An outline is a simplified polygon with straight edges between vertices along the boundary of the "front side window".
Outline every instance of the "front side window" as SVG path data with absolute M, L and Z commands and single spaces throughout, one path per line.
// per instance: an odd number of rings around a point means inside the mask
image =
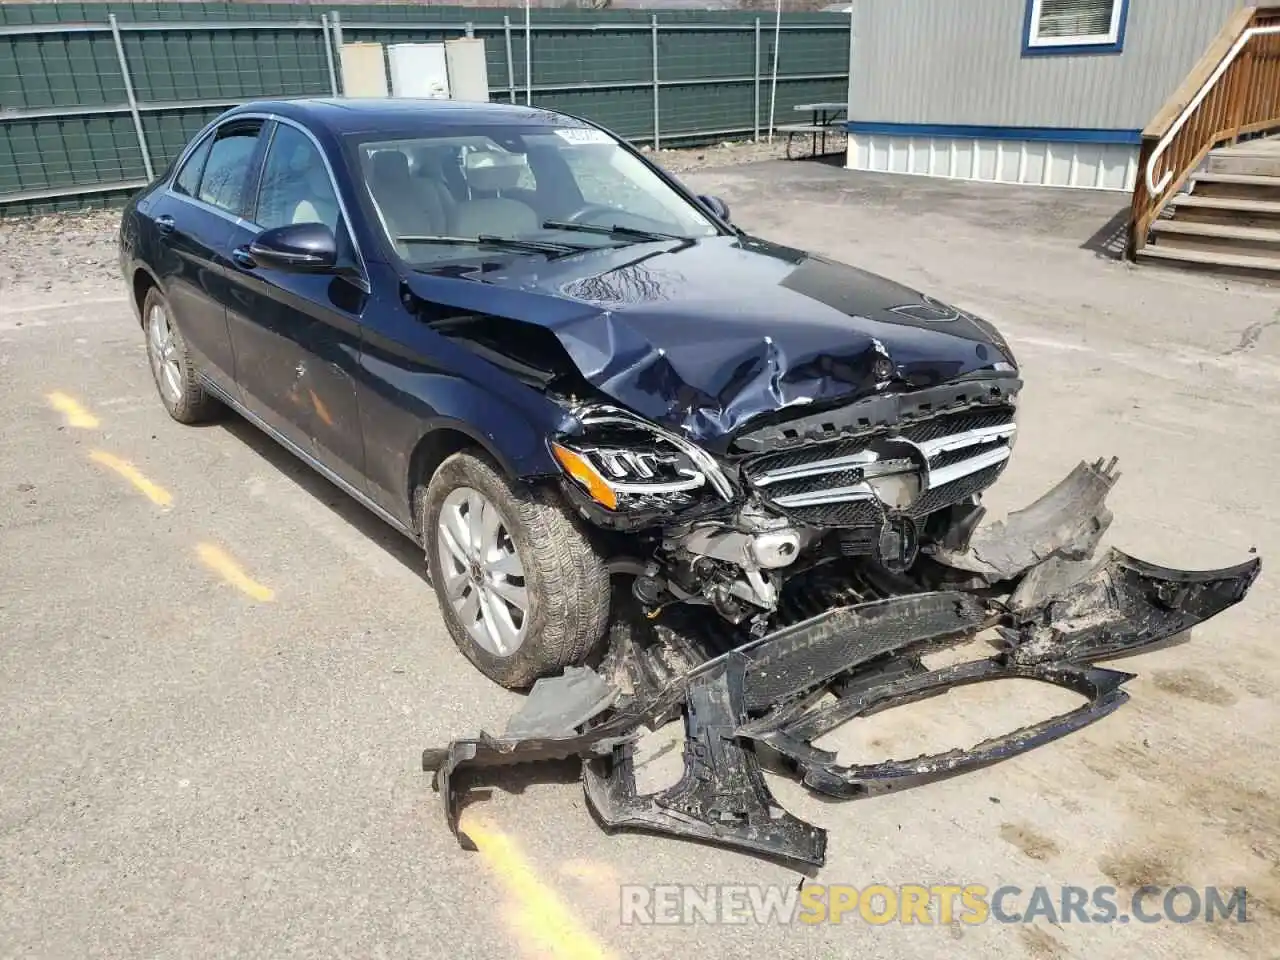
M 1072 47 L 1112 47 L 1118 51 L 1122 43 L 1123 27 L 1128 0 L 1031 0 L 1028 10 L 1026 46 L 1029 50 L 1051 51 L 1055 48 Z
M 238 216 L 245 211 L 245 188 L 250 166 L 258 140 L 259 126 L 234 128 L 218 134 L 212 145 L 203 171 L 197 196 L 201 201 Z
M 291 125 L 278 123 L 267 151 L 262 176 L 255 219 L 265 230 L 290 224 L 322 223 L 336 234 L 339 220 L 339 206 L 329 174 L 319 150 L 305 134 Z
M 354 158 L 376 217 L 400 257 L 410 263 L 426 263 L 475 255 L 475 243 L 468 248 L 464 241 L 484 239 L 491 248 L 504 241 L 511 252 L 536 252 L 537 247 L 577 249 L 677 238 L 703 238 L 717 235 L 720 230 L 700 207 L 686 199 L 625 147 L 601 130 L 579 127 L 483 125 L 377 139 L 358 139 L 354 144 Z

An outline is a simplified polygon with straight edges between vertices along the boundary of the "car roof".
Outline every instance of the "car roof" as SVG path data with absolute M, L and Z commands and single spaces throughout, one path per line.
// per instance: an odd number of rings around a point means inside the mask
M 576 127 L 588 126 L 582 120 L 542 108 L 500 103 L 429 99 L 389 98 L 300 98 L 284 100 L 259 100 L 246 103 L 228 112 L 227 117 L 242 113 L 270 113 L 294 120 L 313 128 L 321 127 L 338 136 L 357 133 L 399 130 L 425 123 L 543 127 L 551 126 Z

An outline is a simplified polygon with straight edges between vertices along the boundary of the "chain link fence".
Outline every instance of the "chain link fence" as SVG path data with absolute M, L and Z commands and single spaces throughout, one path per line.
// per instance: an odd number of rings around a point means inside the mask
M 525 103 L 586 117 L 633 141 L 672 146 L 767 134 L 771 118 L 794 119 L 793 106 L 808 102 L 847 99 L 850 18 L 836 14 L 785 14 L 775 30 L 775 18 L 734 11 L 535 10 L 526 24 L 524 9 L 393 5 L 215 4 L 191 3 L 75 4 L 0 5 L 0 215 L 115 203 L 162 171 L 196 131 L 228 107 L 259 97 L 329 96 L 341 92 L 340 48 L 345 42 L 436 43 L 466 35 L 483 39 L 491 100 Z

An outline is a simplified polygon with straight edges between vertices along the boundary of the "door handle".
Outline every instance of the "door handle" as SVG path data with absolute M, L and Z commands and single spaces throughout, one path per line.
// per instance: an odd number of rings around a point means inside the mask
M 175 219 L 170 215 L 165 214 L 155 218 L 155 224 L 157 229 L 160 234 L 165 235 L 172 233 L 175 228 Z
M 232 260 L 239 266 L 246 269 L 255 269 L 257 264 L 247 248 L 242 246 L 234 249 L 231 254 Z

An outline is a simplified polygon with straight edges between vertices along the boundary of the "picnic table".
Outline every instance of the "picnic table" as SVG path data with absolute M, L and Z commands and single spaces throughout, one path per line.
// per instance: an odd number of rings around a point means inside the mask
M 778 132 L 787 134 L 786 157 L 793 160 L 791 155 L 792 141 L 795 136 L 808 134 L 811 139 L 811 156 L 825 155 L 827 151 L 827 135 L 843 128 L 847 115 L 847 102 L 822 102 L 796 105 L 793 109 L 798 112 L 809 112 L 812 120 L 808 123 L 781 124 L 775 128 Z

